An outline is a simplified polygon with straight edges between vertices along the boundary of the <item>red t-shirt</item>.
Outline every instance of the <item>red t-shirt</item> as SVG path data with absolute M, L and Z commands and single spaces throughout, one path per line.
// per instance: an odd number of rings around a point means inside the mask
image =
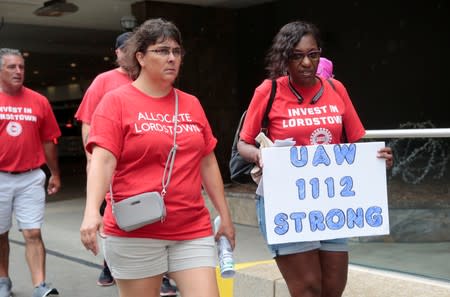
M 120 71 L 117 68 L 112 70 L 99 74 L 93 81 L 87 90 L 79 107 L 75 115 L 76 119 L 85 123 L 90 124 L 91 122 L 91 118 L 95 110 L 103 96 L 108 92 L 117 88 L 125 84 L 133 82 L 127 74 Z
M 269 113 L 268 135 L 271 140 L 282 139 L 293 137 L 297 145 L 332 144 L 340 143 L 344 126 L 347 142 L 355 142 L 365 135 L 365 130 L 342 83 L 332 78 L 334 89 L 328 81 L 321 79 L 323 84 L 323 94 L 315 104 L 310 104 L 311 100 L 320 89 L 320 82 L 309 88 L 295 87 L 303 97 L 303 103 L 299 104 L 297 99 L 290 89 L 288 83 L 288 76 L 277 78 L 277 90 L 272 107 Z M 252 99 L 239 137 L 246 142 L 251 144 L 255 144 L 255 138 L 260 132 L 262 119 L 264 115 L 271 90 L 271 80 L 266 80 L 256 88 Z
M 112 183 L 114 200 L 117 202 L 127 197 L 150 191 L 161 191 L 163 173 L 168 154 L 173 144 L 173 119 L 175 103 L 173 90 L 165 97 L 155 99 L 141 92 L 132 85 L 128 84 L 106 94 L 93 115 L 87 150 L 91 153 L 94 144 L 112 152 L 117 160 L 117 164 Z M 200 170 L 201 159 L 213 151 L 217 142 L 214 136 L 199 100 L 193 96 L 177 90 L 179 100 L 178 125 L 176 142 L 178 147 L 169 186 L 165 198 L 167 217 L 163 223 L 158 222 L 130 232 L 125 232 L 119 229 L 111 212 L 109 195 L 107 195 L 108 204 L 104 216 L 105 233 L 116 236 L 154 238 L 172 240 L 187 240 L 212 235 L 209 212 L 206 207 L 201 192 L 202 188 Z
M 49 102 L 44 96 L 23 86 L 20 92 L 17 96 L 10 96 L 0 91 L 0 171 L 24 171 L 42 166 L 46 162 L 43 147 L 43 142 L 53 140 L 59 137 L 61 133 Z

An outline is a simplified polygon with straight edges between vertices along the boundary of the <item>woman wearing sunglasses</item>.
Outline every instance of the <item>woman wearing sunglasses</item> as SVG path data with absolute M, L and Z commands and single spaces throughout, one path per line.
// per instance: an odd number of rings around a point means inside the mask
M 365 130 L 343 84 L 337 80 L 330 78 L 331 83 L 324 78 L 316 75 L 322 51 L 319 35 L 319 31 L 315 25 L 301 21 L 295 21 L 282 27 L 275 37 L 267 56 L 267 69 L 270 77 L 255 89 L 241 132 L 238 150 L 242 157 L 262 167 L 261 154 L 255 143 L 255 138 L 259 133 L 272 85 L 271 79 L 276 79 L 277 91 L 269 115 L 268 136 L 272 141 L 292 137 L 298 145 L 337 144 L 343 142 L 356 142 L 364 136 Z M 347 239 L 341 239 L 268 245 L 270 250 L 287 284 L 291 296 L 296 297 L 316 296 L 331 297 L 338 297 L 342 295 L 346 284 L 348 265 L 348 250 Z M 261 232 L 266 238 L 264 207 L 264 196 L 257 196 L 257 214 Z M 392 166 L 391 148 L 383 148 L 378 152 L 378 157 L 386 159 L 386 167 Z M 338 115 L 343 121 L 327 121 L 328 118 L 334 118 Z M 289 111 L 300 109 L 307 112 L 295 114 Z M 285 123 L 296 123 L 289 126 Z

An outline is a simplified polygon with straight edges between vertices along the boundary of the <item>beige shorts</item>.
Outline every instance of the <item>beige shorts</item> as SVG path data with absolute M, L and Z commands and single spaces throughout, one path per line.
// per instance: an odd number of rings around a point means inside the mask
M 114 278 L 121 279 L 139 279 L 172 272 L 201 267 L 216 267 L 216 251 L 214 237 L 210 236 L 193 240 L 175 241 L 141 238 L 131 238 L 108 236 L 102 240 L 104 256 Z
M 0 172 L 0 235 L 10 230 L 12 223 L 13 211 L 15 216 L 19 230 L 34 229 L 40 229 L 44 221 L 45 203 L 46 194 L 44 188 L 46 180 L 46 174 L 40 169 L 30 171 L 19 174 L 13 174 Z

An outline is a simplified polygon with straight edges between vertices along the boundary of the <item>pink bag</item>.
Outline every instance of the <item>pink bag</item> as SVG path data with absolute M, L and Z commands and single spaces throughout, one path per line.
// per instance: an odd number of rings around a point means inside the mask
M 333 63 L 329 59 L 322 57 L 321 56 L 319 63 L 317 71 L 317 75 L 318 75 L 326 79 L 331 78 L 334 76 L 333 73 Z

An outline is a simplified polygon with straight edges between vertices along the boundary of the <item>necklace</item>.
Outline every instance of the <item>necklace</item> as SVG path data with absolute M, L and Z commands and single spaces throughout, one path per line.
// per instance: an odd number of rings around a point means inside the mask
M 299 104 L 303 103 L 304 100 L 300 93 L 296 90 L 291 81 L 291 77 L 289 75 L 289 80 L 288 84 L 291 91 L 295 96 L 297 99 Z M 319 100 L 323 93 L 323 91 L 324 89 L 322 80 L 316 76 L 318 79 L 320 83 L 320 88 L 316 94 L 313 97 L 310 103 L 310 104 L 314 104 Z

